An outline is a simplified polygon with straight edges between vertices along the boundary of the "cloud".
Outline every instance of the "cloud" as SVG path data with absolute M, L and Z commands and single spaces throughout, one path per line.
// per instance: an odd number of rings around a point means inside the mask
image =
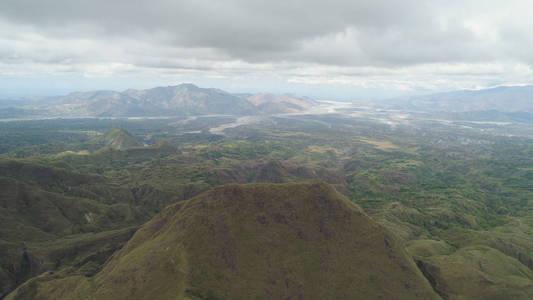
M 327 1 L 305 0 L 270 1 L 248 0 L 211 1 L 203 0 L 152 0 L 82 1 L 60 0 L 37 1 L 29 0 L 5 0 L 0 3 L 0 70 L 3 74 L 60 73 L 84 74 L 91 76 L 136 73 L 157 75 L 190 74 L 205 76 L 280 76 L 288 82 L 385 86 L 389 84 L 400 89 L 454 88 L 509 82 L 528 81 L 532 79 L 531 68 L 533 61 L 533 36 L 527 33 L 533 29 L 533 21 L 527 15 L 533 8 L 529 1 L 510 0 L 505 2 L 471 0 L 467 1 L 363 0 L 354 1 L 336 0 Z

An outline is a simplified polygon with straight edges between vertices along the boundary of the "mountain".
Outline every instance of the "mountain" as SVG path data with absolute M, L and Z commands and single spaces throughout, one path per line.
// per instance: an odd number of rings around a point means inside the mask
M 499 87 L 490 89 L 478 90 L 470 90 L 458 91 L 428 95 L 397 99 L 387 101 L 387 104 L 394 108 L 415 110 L 428 111 L 460 112 L 481 111 L 496 111 L 508 113 L 524 112 L 533 113 L 533 86 L 518 86 L 514 87 Z
M 113 128 L 108 130 L 105 134 L 96 138 L 91 141 L 94 143 L 99 144 L 110 147 L 116 149 L 124 149 L 134 147 L 142 146 L 142 144 L 138 141 L 131 134 L 124 130 L 119 128 Z
M 255 107 L 244 99 L 218 89 L 203 89 L 191 84 L 183 84 L 176 86 L 160 87 L 144 90 L 127 90 L 123 92 L 103 91 L 80 93 L 74 93 L 60 97 L 52 102 L 57 103 L 52 109 L 62 115 L 71 115 L 111 117 L 154 116 L 164 116 L 210 114 L 234 114 L 238 115 L 255 113 Z
M 126 202 L 130 201 L 124 192 L 113 192 L 102 177 L 75 172 L 27 161 L 9 160 L 1 159 L 0 164 L 0 237 L 0 298 L 29 278 L 59 267 L 74 265 L 89 272 L 96 265 L 102 264 L 106 258 L 123 245 L 133 234 L 135 227 L 146 221 L 150 216 L 144 208 L 138 208 L 128 203 L 119 203 L 115 199 Z
M 21 100 L 17 101 L 0 101 L 0 109 L 0 118 L 33 117 L 40 114 L 46 116 L 65 117 L 129 117 L 205 115 L 221 114 L 226 115 L 250 115 L 300 112 L 316 104 L 312 99 L 290 95 L 269 95 L 263 94 L 243 96 L 229 93 L 219 89 L 198 87 L 192 84 L 181 84 L 176 86 L 160 87 L 143 90 L 130 89 L 123 92 L 109 91 L 77 92 L 62 96 L 30 101 Z M 41 103 L 37 108 L 36 103 Z M 15 106 L 18 102 L 21 106 Z
M 46 274 L 32 279 L 10 294 L 6 299 L 23 299 L 29 297 L 40 299 L 290 299 L 438 299 L 437 295 L 392 234 L 373 221 L 356 206 L 324 183 L 293 184 L 271 184 L 229 185 L 217 188 L 191 199 L 168 207 L 137 231 L 125 246 L 111 257 L 100 272 L 91 277 L 75 274 Z
M 258 107 L 259 110 L 266 113 L 277 113 L 281 112 L 290 113 L 295 113 L 303 111 L 308 109 L 315 105 L 319 104 L 311 98 L 288 94 L 281 95 L 271 94 L 261 94 L 257 94 L 249 95 L 246 99 Z

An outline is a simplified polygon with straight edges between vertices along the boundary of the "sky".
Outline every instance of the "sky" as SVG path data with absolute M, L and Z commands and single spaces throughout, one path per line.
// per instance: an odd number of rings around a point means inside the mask
M 103 89 L 120 90 L 191 83 L 204 87 L 216 87 L 232 92 L 290 92 L 319 98 L 340 99 L 382 98 L 463 89 L 478 89 L 503 85 L 525 85 L 533 83 L 533 18 L 529 15 L 533 10 L 533 1 L 521 0 L 494 1 L 490 0 L 401 0 L 286 0 L 282 1 L 236 0 L 212 1 L 204 0 L 89 0 L 1 0 L 0 5 L 0 97 L 53 95 L 76 91 Z

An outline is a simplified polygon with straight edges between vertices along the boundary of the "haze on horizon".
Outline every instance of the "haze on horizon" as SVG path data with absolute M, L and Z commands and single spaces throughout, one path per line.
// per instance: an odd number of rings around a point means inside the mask
M 342 1 L 278 1 L 234 0 L 218 2 L 200 0 L 164 1 L 129 1 L 5 0 L 0 3 L 0 97 L 35 95 L 54 95 L 78 90 L 144 88 L 190 82 L 203 86 L 220 88 L 233 92 L 292 92 L 315 97 L 342 98 L 374 98 L 462 89 L 475 89 L 504 85 L 524 85 L 533 83 L 533 36 L 529 33 L 533 28 L 533 20 L 529 15 L 533 8 L 533 2 L 521 0 L 497 1 L 470 0 L 466 1 Z

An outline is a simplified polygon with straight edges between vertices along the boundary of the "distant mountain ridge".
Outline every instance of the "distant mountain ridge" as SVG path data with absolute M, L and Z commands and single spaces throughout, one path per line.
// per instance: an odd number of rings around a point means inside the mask
M 507 113 L 525 112 L 529 113 L 533 113 L 533 86 L 503 86 L 489 89 L 457 91 L 433 94 L 421 96 L 393 99 L 386 101 L 387 105 L 394 108 L 427 111 L 454 112 L 489 111 L 497 111 Z
M 45 98 L 40 101 L 10 100 L 0 101 L 0 107 L 8 107 L 0 110 L 0 117 L 8 119 L 13 111 L 13 107 L 17 107 L 16 117 L 30 116 L 41 115 L 64 117 L 145 117 L 195 115 L 221 114 L 228 115 L 253 115 L 302 112 L 317 103 L 309 98 L 291 95 L 280 95 L 266 94 L 244 95 L 233 94 L 219 89 L 198 87 L 192 84 L 181 84 L 175 86 L 159 87 L 143 90 L 129 89 L 123 92 L 109 91 L 77 92 L 62 96 Z M 20 103 L 20 108 L 15 104 Z M 37 108 L 35 103 L 40 103 Z

